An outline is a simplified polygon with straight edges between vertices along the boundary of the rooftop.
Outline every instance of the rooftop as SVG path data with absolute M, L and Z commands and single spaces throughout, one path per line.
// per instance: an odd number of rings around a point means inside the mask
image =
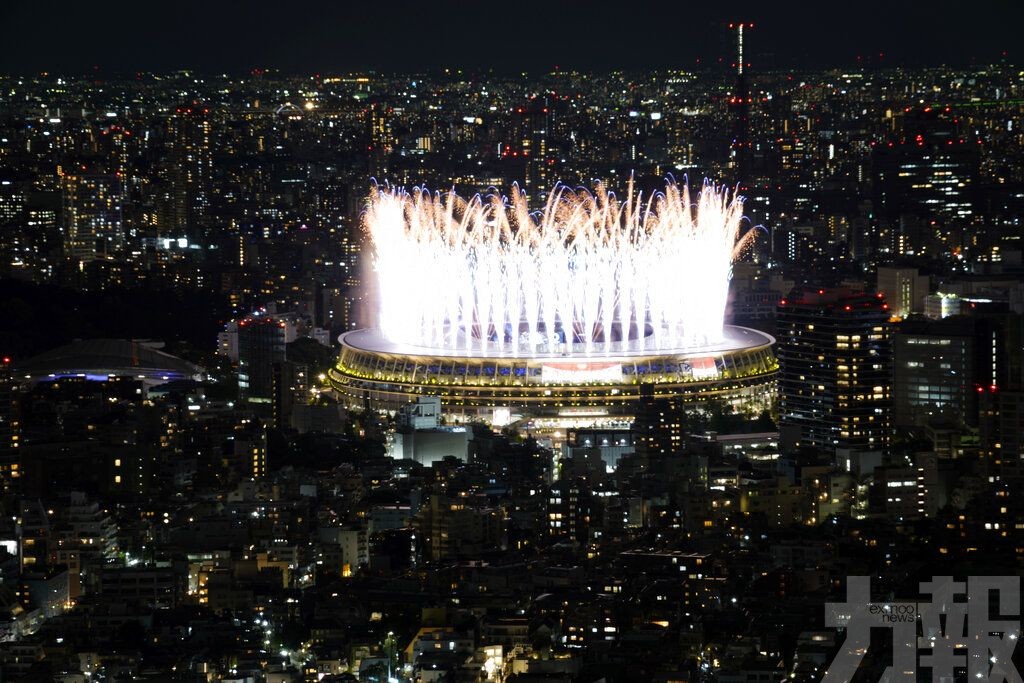
M 151 345 L 137 340 L 115 339 L 93 339 L 77 341 L 42 353 L 18 364 L 15 370 L 16 375 L 25 376 L 37 381 L 52 377 L 75 375 L 95 376 L 99 378 L 111 375 L 143 376 L 148 379 L 165 379 L 169 380 L 194 377 L 202 372 L 202 368 L 190 362 L 159 350 Z

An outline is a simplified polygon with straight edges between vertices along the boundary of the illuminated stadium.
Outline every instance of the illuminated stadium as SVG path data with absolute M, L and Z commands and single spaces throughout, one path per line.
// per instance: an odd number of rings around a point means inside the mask
M 521 193 L 466 200 L 422 190 L 378 189 L 371 197 L 364 217 L 373 248 L 378 314 L 376 327 L 343 334 L 340 358 L 328 377 L 335 392 L 351 406 L 393 411 L 424 395 L 439 396 L 450 419 L 481 419 L 498 424 L 523 418 L 560 426 L 630 418 L 642 384 L 652 384 L 655 395 L 695 402 L 715 398 L 745 410 L 758 410 L 770 403 L 777 367 L 769 334 L 723 324 L 733 259 L 744 249 L 742 203 L 723 190 L 706 184 L 692 202 L 688 189 L 669 181 L 664 191 L 645 198 L 630 188 L 623 201 L 600 186 L 593 192 L 556 187 L 542 212 L 530 212 Z

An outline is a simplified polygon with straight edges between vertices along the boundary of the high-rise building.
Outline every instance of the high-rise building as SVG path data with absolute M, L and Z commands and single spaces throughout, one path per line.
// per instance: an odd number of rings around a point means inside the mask
M 331 241 L 336 246 L 331 255 L 333 259 L 324 263 L 329 266 L 321 278 L 317 279 L 313 285 L 315 324 L 329 330 L 339 332 L 354 329 L 359 315 L 359 303 L 364 291 L 360 254 L 362 246 L 363 211 L 370 188 L 359 184 L 346 182 L 338 178 L 329 178 L 317 186 L 316 204 L 320 225 L 332 235 Z
M 272 367 L 273 399 L 272 426 L 279 429 L 285 429 L 291 426 L 292 417 L 295 407 L 308 401 L 310 390 L 310 373 L 307 365 L 286 361 L 274 363 Z
M 784 447 L 815 446 L 830 452 L 839 447 L 865 451 L 887 451 L 891 443 L 892 401 L 891 391 L 892 373 L 891 328 L 889 307 L 882 296 L 842 289 L 826 290 L 820 289 L 794 292 L 777 307 L 779 375 L 780 425 Z
M 532 207 L 541 207 L 547 198 L 545 193 L 549 187 L 550 166 L 553 162 L 550 146 L 551 110 L 544 98 L 534 98 L 527 106 L 517 108 L 514 117 L 514 139 L 511 146 L 513 158 L 520 157 L 524 166 L 522 176 L 523 188 Z
M 286 324 L 269 317 L 252 317 L 238 322 L 239 386 L 241 397 L 251 403 L 266 404 L 269 413 L 274 394 L 274 384 L 273 369 L 275 363 L 283 363 L 286 359 Z
M 923 275 L 915 268 L 879 267 L 877 271 L 877 291 L 884 295 L 892 314 L 904 319 L 913 313 L 922 313 L 924 309 L 924 298 L 929 292 L 929 279 L 927 275 Z
M 63 227 L 65 256 L 73 260 L 88 261 L 117 252 L 124 247 L 124 234 L 122 222 L 122 181 L 115 175 L 107 175 L 80 173 L 62 173 L 61 178 Z
M 983 370 L 978 373 L 975 389 L 979 400 L 979 428 L 982 454 L 991 465 L 990 475 L 1018 483 L 1024 480 L 1024 316 L 1012 314 L 994 318 L 982 334 L 977 335 L 977 356 L 989 358 Z
M 20 477 L 20 426 L 17 388 L 13 374 L 11 359 L 3 356 L 0 360 L 0 487 L 5 493 L 15 489 Z
M 368 151 L 369 169 L 370 175 L 375 176 L 381 179 L 387 177 L 389 169 L 389 158 L 395 146 L 394 132 L 392 127 L 393 109 L 384 102 L 375 102 L 368 108 L 367 117 L 369 147 Z
M 164 236 L 176 238 L 186 237 L 197 241 L 201 239 L 209 206 L 212 169 L 211 134 L 212 128 L 208 109 L 197 103 L 177 107 L 169 122 L 169 166 L 168 171 L 169 189 L 159 227 Z
M 112 124 L 102 130 L 99 139 L 99 146 L 106 157 L 106 167 L 109 172 L 119 176 L 126 185 L 130 184 L 131 163 L 134 150 L 132 143 L 134 139 L 131 131 L 118 124 Z
M 962 424 L 974 426 L 978 425 L 978 388 L 982 378 L 990 375 L 991 356 L 988 352 L 989 326 L 983 320 L 960 316 L 937 321 L 904 321 L 894 335 L 894 424 L 904 427 L 925 424 L 930 418 L 943 417 Z
M 743 187 L 749 180 L 752 152 L 750 136 L 750 106 L 753 101 L 749 91 L 745 50 L 745 33 L 754 27 L 751 22 L 730 23 L 729 28 L 736 31 L 736 55 L 735 60 L 736 78 L 734 91 L 728 99 L 728 104 L 732 118 L 732 132 L 729 153 L 729 163 L 734 173 L 734 179 Z
M 0 226 L 4 227 L 23 222 L 24 213 L 28 203 L 29 191 L 29 183 L 23 181 L 11 180 L 2 177 L 0 181 Z
M 355 328 L 362 314 L 361 305 L 364 294 L 362 269 L 360 256 L 362 248 L 359 230 L 349 227 L 359 223 L 354 218 L 343 232 L 338 246 L 341 258 L 339 264 L 342 268 L 341 286 L 332 290 L 338 293 L 331 301 L 330 316 L 324 315 L 321 325 L 328 329 L 350 330 Z M 326 298 L 323 303 L 328 304 Z
M 26 227 L 29 243 L 30 256 L 36 261 L 37 275 L 45 279 L 53 275 L 53 262 L 59 259 L 63 245 L 60 230 L 60 197 L 55 193 L 45 195 L 37 202 L 30 202 L 27 213 Z
M 875 206 L 881 215 L 896 218 L 903 213 L 924 218 L 965 219 L 973 215 L 976 201 L 975 192 L 979 175 L 980 153 L 975 140 L 958 130 L 958 124 L 941 112 L 930 108 L 923 111 L 907 111 L 902 118 L 902 128 L 892 140 L 875 145 L 872 158 Z M 905 245 L 900 251 L 914 253 L 923 245 Z
M 28 182 L 14 181 L 0 177 L 0 255 L 4 261 L 0 265 L 5 271 L 24 261 L 25 254 L 30 248 L 26 225 L 26 211 L 29 195 L 29 186 Z
M 1004 480 L 1019 483 L 1024 482 L 1024 388 L 1018 383 L 1016 387 L 1003 390 L 999 389 L 983 388 L 980 394 L 982 409 L 981 427 L 980 431 L 983 454 L 988 458 L 992 466 L 989 471 Z

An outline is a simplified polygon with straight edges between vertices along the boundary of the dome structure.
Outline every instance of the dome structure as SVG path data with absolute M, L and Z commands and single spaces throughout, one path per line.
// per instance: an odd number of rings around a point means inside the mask
M 153 347 L 151 343 L 136 340 L 114 339 L 79 340 L 44 352 L 16 365 L 14 375 L 35 383 L 65 377 L 84 377 L 92 380 L 103 381 L 112 376 L 128 376 L 140 379 L 149 387 L 167 382 L 186 379 L 201 379 L 203 369 L 199 366 Z

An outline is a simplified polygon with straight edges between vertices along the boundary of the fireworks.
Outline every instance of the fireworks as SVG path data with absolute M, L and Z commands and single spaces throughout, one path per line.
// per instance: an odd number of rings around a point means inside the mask
M 630 187 L 624 201 L 599 186 L 592 192 L 555 187 L 543 211 L 531 213 L 518 190 L 510 200 L 497 196 L 464 200 L 453 194 L 432 194 L 425 190 L 377 189 L 370 198 L 364 219 L 372 242 L 379 297 L 378 325 L 385 337 L 394 342 L 464 353 L 594 355 L 645 349 L 660 350 L 718 342 L 721 338 L 733 259 L 745 242 L 741 235 L 742 201 L 723 188 L 705 184 L 692 203 L 688 188 L 669 181 L 664 191 L 645 198 Z

